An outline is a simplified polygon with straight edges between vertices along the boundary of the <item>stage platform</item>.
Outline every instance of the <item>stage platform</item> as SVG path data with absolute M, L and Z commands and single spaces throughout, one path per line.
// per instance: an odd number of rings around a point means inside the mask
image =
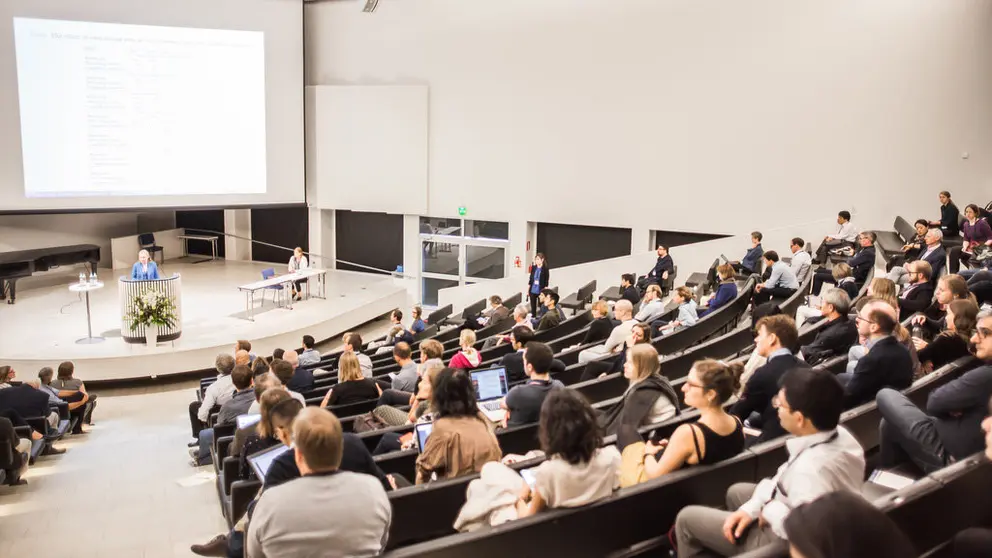
M 91 293 L 93 335 L 105 337 L 105 342 L 87 345 L 75 343 L 87 333 L 85 300 L 67 289 L 72 280 L 67 276 L 61 285 L 19 290 L 16 305 L 0 304 L 0 365 L 13 365 L 20 379 L 34 378 L 42 366 L 57 366 L 62 360 L 72 360 L 76 366 L 76 376 L 86 381 L 157 377 L 211 367 L 218 352 L 231 352 L 235 339 L 250 339 L 255 353 L 265 355 L 277 348 L 292 349 L 300 346 L 303 334 L 313 335 L 318 341 L 336 336 L 399 307 L 405 311 L 408 305 L 407 294 L 400 282 L 386 276 L 345 271 L 327 270 L 326 299 L 313 298 L 294 303 L 292 310 L 275 306 L 270 292 L 263 306 L 259 292 L 255 298 L 255 321 L 247 320 L 245 296 L 237 287 L 261 279 L 261 269 L 276 267 L 278 272 L 283 267 L 260 263 L 217 260 L 195 264 L 169 260 L 161 272 L 166 275 L 181 273 L 183 333 L 180 339 L 150 348 L 142 344 L 127 344 L 121 338 L 118 288 L 117 281 L 126 271 L 99 270 L 106 287 Z M 310 290 L 318 293 L 315 283 Z

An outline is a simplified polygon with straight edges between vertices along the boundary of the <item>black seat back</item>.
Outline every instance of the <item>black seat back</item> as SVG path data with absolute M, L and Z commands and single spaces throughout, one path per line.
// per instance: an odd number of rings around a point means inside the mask
M 426 324 L 439 324 L 453 312 L 453 308 L 450 304 L 443 307 L 437 309 L 429 314 L 426 320 Z

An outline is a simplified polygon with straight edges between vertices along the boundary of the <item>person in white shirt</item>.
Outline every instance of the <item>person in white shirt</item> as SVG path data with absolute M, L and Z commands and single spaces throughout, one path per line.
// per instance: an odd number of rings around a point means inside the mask
M 730 556 L 740 554 L 788 538 L 783 524 L 793 508 L 831 492 L 845 490 L 859 494 L 863 483 L 865 463 L 863 449 L 850 432 L 838 425 L 844 402 L 844 389 L 831 372 L 812 369 L 794 369 L 783 377 L 776 403 L 781 424 L 793 437 L 785 440 L 790 459 L 778 469 L 775 477 L 763 479 L 759 484 L 741 483 L 732 485 L 727 493 L 726 506 L 729 511 L 699 506 L 688 506 L 678 514 L 675 526 L 679 558 L 713 555 Z
M 361 352 L 363 341 L 360 334 L 353 332 L 348 332 L 343 335 L 343 351 L 356 353 L 363 376 L 371 379 L 373 366 L 371 359 L 369 356 Z
M 301 247 L 295 247 L 293 256 L 290 259 L 287 266 L 288 273 L 292 273 L 309 268 L 309 263 Z M 295 300 L 301 300 L 301 294 L 302 286 L 307 280 L 302 278 L 301 280 L 295 281 L 293 285 L 293 295 Z
M 299 366 L 313 366 L 319 363 L 321 359 L 321 354 L 315 347 L 315 340 L 313 336 L 309 335 L 304 335 L 302 339 L 303 351 L 298 357 Z
M 818 248 L 814 262 L 821 264 L 826 263 L 827 252 L 829 249 L 838 248 L 844 246 L 854 246 L 857 240 L 858 232 L 851 222 L 851 214 L 847 211 L 839 211 L 837 219 L 838 228 L 837 231 L 824 237 L 823 241 Z
M 790 267 L 799 284 L 802 284 L 808 276 L 812 265 L 812 258 L 810 254 L 804 250 L 805 242 L 801 237 L 794 237 L 791 242 L 790 249 L 793 255 L 791 260 Z
M 198 443 L 198 435 L 200 430 L 206 427 L 206 423 L 210 413 L 214 406 L 221 406 L 232 398 L 235 392 L 232 380 L 230 375 L 235 366 L 235 359 L 229 354 L 219 354 L 215 360 L 215 369 L 219 372 L 216 381 L 206 388 L 201 401 L 195 401 L 190 404 L 189 411 L 194 441 Z M 196 444 L 190 442 L 190 447 Z
M 580 352 L 578 356 L 578 362 L 583 364 L 620 350 L 631 334 L 631 330 L 637 321 L 633 319 L 633 305 L 629 300 L 619 299 L 614 306 L 614 318 L 622 322 L 615 327 L 604 344 L 591 347 Z
M 662 299 L 663 297 L 661 289 L 657 284 L 649 284 L 642 299 L 640 309 L 634 319 L 639 322 L 649 322 L 661 315 L 665 311 L 665 306 Z

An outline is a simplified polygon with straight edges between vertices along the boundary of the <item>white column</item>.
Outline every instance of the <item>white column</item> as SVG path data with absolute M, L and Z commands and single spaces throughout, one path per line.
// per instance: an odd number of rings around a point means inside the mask
M 422 302 L 422 283 L 420 279 L 420 275 L 422 268 L 422 244 L 419 238 L 420 228 L 418 215 L 403 215 L 403 278 L 398 280 L 402 282 L 412 300 L 418 303 Z
M 644 227 L 632 227 L 631 232 L 631 254 L 634 255 L 655 249 L 655 247 L 651 246 L 652 238 L 651 229 Z
M 252 257 L 251 242 L 251 214 L 250 209 L 234 209 L 232 210 L 224 210 L 225 227 L 224 231 L 229 236 L 225 236 L 225 259 L 232 260 L 251 261 Z
M 309 222 L 309 242 L 310 260 L 312 265 L 325 269 L 336 269 L 335 254 L 335 210 L 321 209 L 311 205 L 308 210 Z

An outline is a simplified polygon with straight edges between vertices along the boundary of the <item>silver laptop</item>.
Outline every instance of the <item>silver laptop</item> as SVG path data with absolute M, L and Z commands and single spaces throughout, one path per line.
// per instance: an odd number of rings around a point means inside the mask
M 284 453 L 290 450 L 290 447 L 281 444 L 249 456 L 248 461 L 257 478 L 263 482 L 268 471 L 274 460 Z
M 506 370 L 502 367 L 488 369 L 471 372 L 471 379 L 476 392 L 478 406 L 481 412 L 490 420 L 494 422 L 501 422 L 506 414 L 506 410 L 502 408 L 502 404 L 508 391 L 508 386 Z

